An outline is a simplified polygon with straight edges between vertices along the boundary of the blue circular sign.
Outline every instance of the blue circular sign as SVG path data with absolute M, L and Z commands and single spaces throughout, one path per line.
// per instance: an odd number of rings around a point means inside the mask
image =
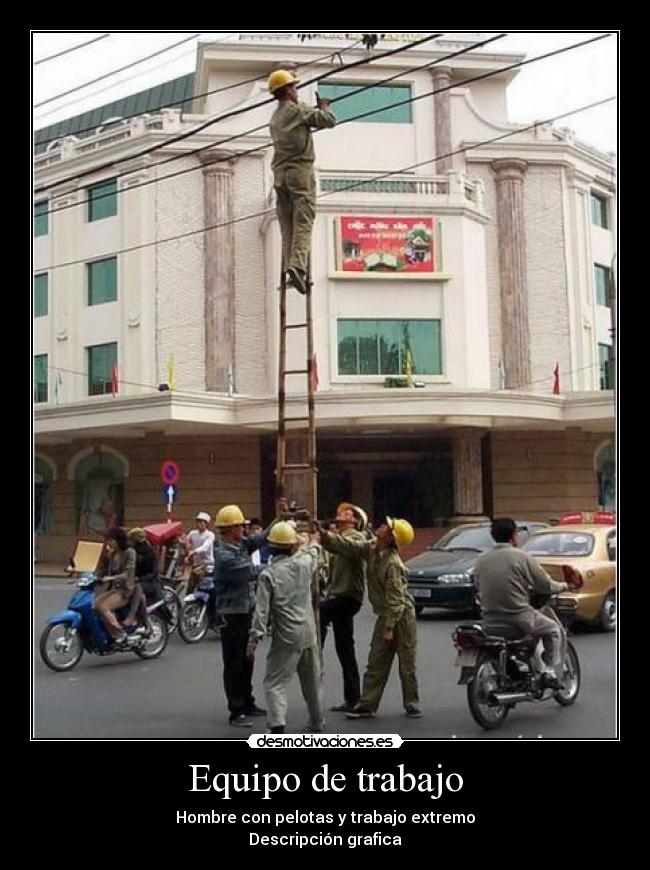
M 166 460 L 161 467 L 161 478 L 164 484 L 171 485 L 177 484 L 180 474 L 178 466 L 176 463 L 170 460 Z

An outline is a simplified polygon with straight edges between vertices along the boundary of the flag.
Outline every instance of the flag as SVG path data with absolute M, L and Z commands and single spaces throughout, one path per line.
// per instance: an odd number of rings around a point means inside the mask
M 53 391 L 54 401 L 57 405 L 61 403 L 62 381 L 62 376 L 61 372 L 57 372 L 54 377 Z
M 553 377 L 553 391 L 552 389 L 553 394 L 558 395 L 560 394 L 559 368 L 559 362 L 557 362 L 554 370 Z
M 409 387 L 413 385 L 412 370 L 412 362 L 411 351 L 408 345 L 406 349 L 405 362 L 405 371 L 407 383 Z
M 497 374 L 498 390 L 505 390 L 505 374 L 503 364 L 500 358 L 497 367 Z
M 310 383 L 311 391 L 314 392 L 318 391 L 319 382 L 317 360 L 316 354 L 314 354 L 311 365 L 310 374 Z
M 172 353 L 167 362 L 167 380 L 169 388 L 172 392 L 175 388 L 175 376 L 174 357 Z
M 115 363 L 112 370 L 111 387 L 111 392 L 114 398 L 118 391 L 119 384 L 118 375 L 118 368 L 117 363 Z

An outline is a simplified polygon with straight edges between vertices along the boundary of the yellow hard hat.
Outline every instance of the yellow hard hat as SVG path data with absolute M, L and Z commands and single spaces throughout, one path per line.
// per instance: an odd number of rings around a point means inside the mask
M 298 542 L 298 538 L 295 528 L 288 522 L 281 521 L 275 524 L 272 528 L 267 537 L 268 543 L 280 546 L 290 546 Z
M 413 528 L 409 522 L 403 519 L 394 519 L 387 517 L 387 523 L 393 533 L 394 538 L 397 545 L 398 549 L 402 549 L 408 546 L 413 542 L 415 535 Z
M 244 516 L 240 508 L 236 505 L 226 505 L 217 512 L 214 523 L 216 527 L 224 528 L 244 524 L 245 520 Z
M 298 80 L 292 72 L 284 69 L 279 69 L 271 73 L 267 81 L 268 90 L 272 93 L 281 88 L 291 84 L 299 84 Z

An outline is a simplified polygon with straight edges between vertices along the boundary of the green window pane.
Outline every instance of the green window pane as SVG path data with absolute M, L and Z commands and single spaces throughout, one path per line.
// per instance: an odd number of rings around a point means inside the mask
M 101 345 L 87 347 L 88 395 L 99 395 L 111 392 L 112 379 L 114 367 L 117 363 L 117 342 Z
M 609 345 L 599 344 L 598 346 L 600 381 L 600 390 L 609 390 L 613 389 L 613 360 L 611 357 L 611 349 Z
M 117 258 L 113 257 L 104 260 L 96 261 L 87 264 L 88 305 L 94 305 L 117 301 Z
M 597 304 L 603 306 L 609 306 L 609 296 L 610 268 L 596 264 L 594 265 L 594 278 Z
M 441 336 L 440 320 L 338 320 L 338 347 L 339 375 L 396 375 L 405 374 L 407 370 L 407 349 L 410 354 L 412 374 L 438 375 L 442 373 Z
M 357 374 L 358 370 L 357 324 L 357 321 L 349 320 L 338 320 L 338 366 L 339 374 L 347 374 L 345 375 Z
M 595 225 L 604 228 L 608 228 L 608 201 L 606 197 L 602 197 L 595 194 L 591 194 L 591 200 L 592 222 Z
M 94 221 L 110 217 L 117 214 L 117 182 L 115 178 L 106 182 L 88 188 L 88 221 Z
M 440 320 L 412 320 L 407 322 L 408 340 L 411 353 L 411 367 L 412 374 L 428 374 L 433 375 L 442 374 L 440 330 Z
M 44 273 L 35 276 L 34 281 L 34 317 L 44 316 L 48 314 L 48 274 Z
M 48 354 L 34 356 L 34 402 L 48 402 Z
M 320 83 L 318 87 L 319 95 L 324 98 L 333 99 L 340 98 L 331 108 L 339 123 L 370 111 L 375 113 L 363 118 L 359 118 L 360 122 L 379 123 L 412 123 L 411 103 L 405 102 L 411 98 L 411 85 L 376 86 L 357 93 L 362 84 Z
M 48 201 L 42 201 L 34 205 L 34 232 L 35 236 L 47 235 L 49 231 L 49 226 Z

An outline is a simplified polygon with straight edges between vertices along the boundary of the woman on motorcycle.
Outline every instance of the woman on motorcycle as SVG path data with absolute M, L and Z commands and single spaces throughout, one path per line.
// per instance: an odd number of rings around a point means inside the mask
M 127 640 L 127 636 L 114 614 L 114 611 L 126 605 L 130 601 L 135 589 L 136 583 L 135 571 L 136 565 L 136 554 L 134 548 L 130 546 L 126 531 L 120 527 L 110 531 L 106 536 L 109 543 L 113 547 L 110 562 L 110 573 L 103 578 L 103 588 L 109 588 L 96 596 L 94 606 L 98 612 L 108 632 L 116 644 L 123 645 Z
M 135 625 L 139 622 L 149 632 L 151 627 L 147 612 L 147 596 L 156 597 L 162 597 L 156 565 L 156 553 L 151 543 L 147 540 L 145 531 L 141 528 L 135 527 L 128 532 L 128 539 L 136 554 L 136 565 L 135 570 L 136 582 L 129 612 L 123 624 L 127 627 Z

